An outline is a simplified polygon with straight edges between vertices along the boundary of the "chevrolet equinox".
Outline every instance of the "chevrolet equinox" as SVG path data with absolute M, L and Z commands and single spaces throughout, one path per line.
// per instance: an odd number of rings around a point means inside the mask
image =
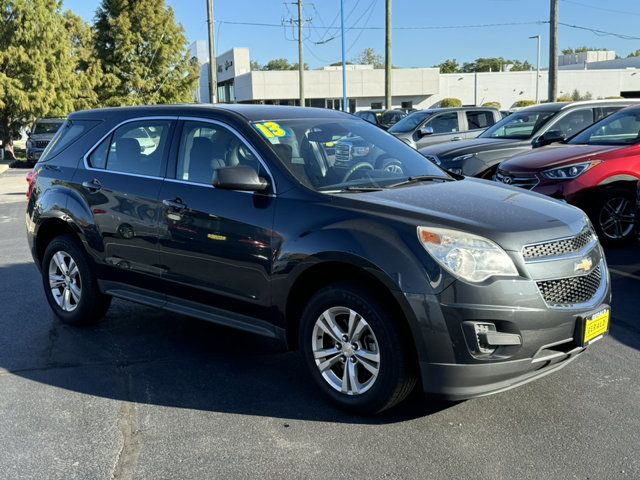
M 324 109 L 246 105 L 197 106 L 193 105 L 102 109 L 71 114 L 35 166 L 26 215 L 28 238 L 49 305 L 61 322 L 86 324 L 104 317 L 114 296 L 284 341 L 291 348 L 300 348 L 310 378 L 328 398 L 343 408 L 360 413 L 378 413 L 402 401 L 419 384 L 424 392 L 451 399 L 465 399 L 506 390 L 564 367 L 609 330 L 610 279 L 602 250 L 586 215 L 575 207 L 517 188 L 447 173 L 400 140 L 365 121 L 345 113 Z M 336 144 L 367 144 L 367 160 L 336 161 Z M 381 158 L 394 160 L 397 169 L 376 168 Z

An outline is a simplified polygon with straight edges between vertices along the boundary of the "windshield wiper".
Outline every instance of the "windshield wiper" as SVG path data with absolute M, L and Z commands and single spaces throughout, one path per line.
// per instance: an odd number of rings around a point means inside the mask
M 455 178 L 449 177 L 438 176 L 430 175 L 421 175 L 409 177 L 405 180 L 394 184 L 388 185 L 387 188 L 393 188 L 412 184 L 429 181 L 440 181 L 444 182 L 451 181 L 455 181 Z
M 380 187 L 364 186 L 349 186 L 342 189 L 342 191 L 357 192 L 372 192 L 384 190 Z

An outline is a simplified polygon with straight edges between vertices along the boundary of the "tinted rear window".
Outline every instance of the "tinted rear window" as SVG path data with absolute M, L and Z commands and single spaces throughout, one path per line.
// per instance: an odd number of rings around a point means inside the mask
M 74 142 L 101 122 L 97 120 L 66 120 L 57 132 L 43 153 L 40 159 L 40 162 L 45 162 L 57 155 Z

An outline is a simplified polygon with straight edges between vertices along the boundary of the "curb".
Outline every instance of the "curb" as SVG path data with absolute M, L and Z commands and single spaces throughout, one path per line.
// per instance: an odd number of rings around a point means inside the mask
M 10 167 L 9 163 L 0 162 L 0 174 L 2 174 L 7 171 Z

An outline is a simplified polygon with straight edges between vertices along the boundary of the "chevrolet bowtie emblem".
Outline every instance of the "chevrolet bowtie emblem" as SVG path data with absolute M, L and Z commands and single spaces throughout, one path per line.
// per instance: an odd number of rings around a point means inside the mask
M 587 257 L 575 263 L 574 267 L 574 271 L 579 272 L 577 271 L 588 272 L 592 269 L 593 265 L 593 262 L 591 258 Z

